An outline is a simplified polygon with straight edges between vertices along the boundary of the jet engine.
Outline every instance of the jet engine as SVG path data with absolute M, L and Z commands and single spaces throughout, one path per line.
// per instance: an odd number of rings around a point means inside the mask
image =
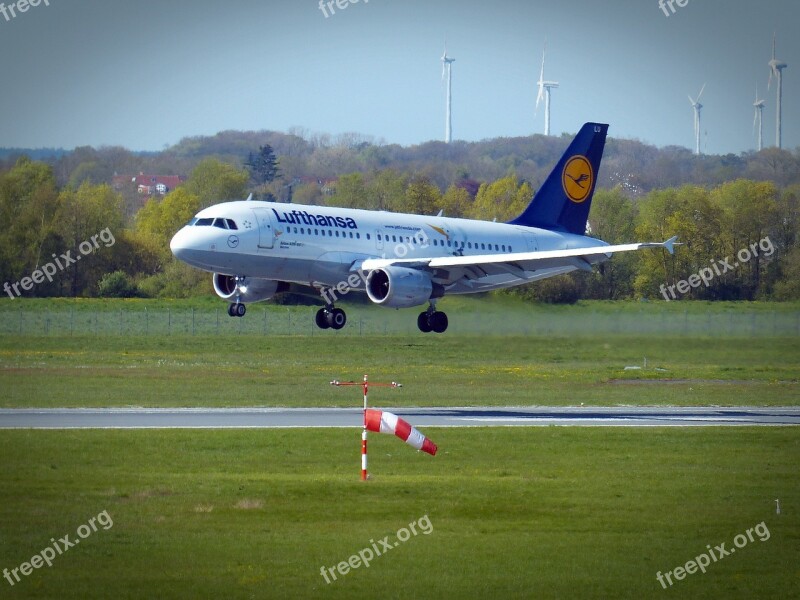
M 442 293 L 434 294 L 436 288 L 441 286 L 434 286 L 429 275 L 419 270 L 393 266 L 374 270 L 369 273 L 366 283 L 366 289 L 369 299 L 377 304 L 393 308 L 405 308 L 421 305 L 427 302 L 434 296 L 438 297 Z
M 248 303 L 268 300 L 278 293 L 288 289 L 288 284 L 279 281 L 254 278 L 239 278 L 238 282 L 235 276 L 214 273 L 213 278 L 213 286 L 217 295 L 226 300 L 235 300 L 238 293 L 240 303 Z

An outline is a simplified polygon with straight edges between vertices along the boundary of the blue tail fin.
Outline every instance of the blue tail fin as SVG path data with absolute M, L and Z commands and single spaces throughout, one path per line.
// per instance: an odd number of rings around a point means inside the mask
M 608 124 L 586 123 L 574 139 L 558 163 L 522 214 L 509 223 L 513 224 L 584 235 L 605 143 L 608 128 Z

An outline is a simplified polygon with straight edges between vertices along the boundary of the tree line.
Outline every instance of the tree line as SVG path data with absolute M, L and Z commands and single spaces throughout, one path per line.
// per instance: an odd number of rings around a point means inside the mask
M 456 141 L 450 144 L 432 141 L 410 146 L 402 146 L 354 133 L 331 136 L 295 128 L 286 133 L 271 131 L 224 131 L 212 136 L 189 137 L 172 146 L 157 152 L 133 152 L 121 147 L 79 147 L 72 150 L 32 151 L 38 159 L 52 165 L 58 186 L 78 186 L 85 181 L 96 184 L 110 182 L 113 175 L 148 173 L 163 175 L 187 175 L 203 160 L 211 157 L 241 168 L 260 158 L 256 149 L 269 145 L 279 159 L 280 169 L 271 192 L 283 202 L 291 194 L 314 195 L 314 181 L 335 179 L 344 173 L 360 173 L 365 176 L 388 169 L 426 176 L 443 191 L 455 183 L 475 186 L 513 174 L 538 188 L 571 140 L 573 135 L 498 138 L 472 142 Z M 619 185 L 630 197 L 639 197 L 651 191 L 690 184 L 714 186 L 741 178 L 759 181 L 771 181 L 781 188 L 800 183 L 800 148 L 791 151 L 773 148 L 736 154 L 695 156 L 688 148 L 673 146 L 659 148 L 634 140 L 612 138 L 608 138 L 598 181 L 599 188 L 612 189 Z M 10 168 L 25 151 L 0 148 L 0 173 Z M 130 216 L 138 207 L 135 193 L 122 192 Z
M 538 301 L 569 302 L 579 299 L 608 299 L 791 300 L 800 298 L 800 250 L 798 243 L 800 184 L 781 187 L 771 181 L 739 179 L 711 186 L 681 185 L 633 195 L 623 184 L 597 190 L 588 222 L 590 234 L 613 244 L 635 241 L 662 241 L 675 234 L 683 243 L 672 257 L 662 250 L 620 254 L 591 273 L 579 272 L 534 283 L 507 292 Z M 70 249 L 74 254 L 79 245 L 107 227 L 114 234 L 115 244 L 97 250 L 24 292 L 22 296 L 115 296 L 182 297 L 211 293 L 210 277 L 175 260 L 168 249 L 171 236 L 202 208 L 219 201 L 241 199 L 253 191 L 272 198 L 284 188 L 278 173 L 286 169 L 282 155 L 276 162 L 263 147 L 242 155 L 248 169 L 208 157 L 196 163 L 185 184 L 131 212 L 122 195 L 106 183 L 84 178 L 60 183 L 54 165 L 22 157 L 0 173 L 0 284 L 20 282 L 54 257 Z M 387 169 L 341 174 L 327 195 L 318 186 L 299 186 L 289 192 L 294 202 L 414 213 L 506 221 L 521 213 L 536 190 L 529 180 L 514 173 L 480 183 L 462 179 L 443 187 L 427 173 Z M 740 251 L 750 248 L 752 255 L 741 261 Z

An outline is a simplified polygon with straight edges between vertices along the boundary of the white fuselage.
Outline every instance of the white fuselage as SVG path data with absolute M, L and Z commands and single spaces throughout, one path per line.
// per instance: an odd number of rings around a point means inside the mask
M 504 255 L 526 252 L 602 247 L 607 246 L 605 242 L 589 237 L 509 224 L 444 217 L 254 201 L 247 200 L 218 204 L 203 210 L 173 238 L 171 245 L 174 254 L 186 263 L 209 272 L 288 282 L 320 288 L 332 288 L 358 271 L 363 260 L 378 258 L 421 259 L 434 257 Z M 607 259 L 606 254 L 598 254 L 588 263 L 575 260 L 574 264 L 565 265 L 563 260 L 551 266 L 540 264 L 535 271 L 486 269 L 474 266 L 451 267 L 433 272 L 433 282 L 443 286 L 447 294 L 472 293 L 507 287 L 572 271 Z M 350 288 L 363 289 L 363 280 L 354 286 L 351 281 Z

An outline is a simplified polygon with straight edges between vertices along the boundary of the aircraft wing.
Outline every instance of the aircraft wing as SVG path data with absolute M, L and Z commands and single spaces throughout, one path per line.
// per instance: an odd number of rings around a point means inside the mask
M 490 274 L 509 273 L 524 279 L 530 279 L 526 274 L 545 269 L 563 268 L 591 270 L 593 264 L 607 260 L 613 253 L 633 251 L 648 248 L 665 248 L 673 255 L 677 235 L 664 242 L 652 242 L 615 245 L 605 245 L 572 249 L 484 255 L 450 256 L 411 259 L 389 258 L 376 258 L 364 260 L 360 265 L 364 272 L 394 266 L 402 266 L 408 268 L 439 270 L 478 270 L 485 275 Z

